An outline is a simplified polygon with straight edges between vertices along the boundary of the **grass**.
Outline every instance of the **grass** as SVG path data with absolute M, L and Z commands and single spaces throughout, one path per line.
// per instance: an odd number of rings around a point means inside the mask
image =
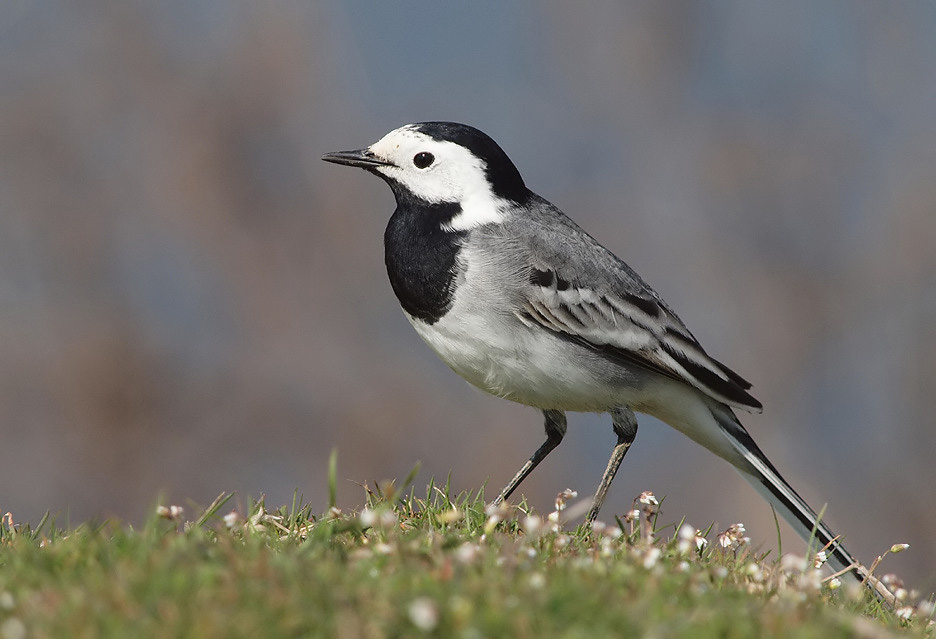
M 34 528 L 17 524 L 8 513 L 0 525 L 0 639 L 86 637 L 560 637 L 654 636 L 659 637 L 847 637 L 932 636 L 931 606 L 906 606 L 900 616 L 860 590 L 832 589 L 808 560 L 786 558 L 778 562 L 749 548 L 740 527 L 722 534 L 664 523 L 658 505 L 648 493 L 635 500 L 636 513 L 592 531 L 568 528 L 561 519 L 574 509 L 573 495 L 559 495 L 555 512 L 540 518 L 525 506 L 486 510 L 482 494 L 451 495 L 447 486 L 429 485 L 424 494 L 397 490 L 392 484 L 365 490 L 366 506 L 360 513 L 344 513 L 334 507 L 334 476 L 332 469 L 331 506 L 321 515 L 301 501 L 270 511 L 261 498 L 242 513 L 230 508 L 231 495 L 223 495 L 189 521 L 179 508 L 161 506 L 140 529 L 109 522 L 59 531 L 46 519 Z

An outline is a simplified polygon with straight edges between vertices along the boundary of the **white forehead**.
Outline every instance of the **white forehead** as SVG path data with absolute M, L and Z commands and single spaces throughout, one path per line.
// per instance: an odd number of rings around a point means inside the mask
M 395 166 L 376 167 L 377 171 L 396 181 L 420 199 L 430 203 L 459 202 L 463 212 L 449 223 L 452 228 L 464 229 L 488 222 L 501 221 L 500 211 L 507 203 L 493 195 L 485 170 L 485 163 L 468 149 L 454 142 L 438 140 L 420 132 L 413 125 L 406 125 L 390 132 L 368 148 L 378 157 L 391 161 Z M 412 159 L 421 152 L 431 153 L 435 158 L 431 165 L 423 169 L 416 167 Z
M 415 125 L 405 125 L 388 133 L 370 147 L 374 153 L 387 159 L 405 158 L 412 159 L 411 155 L 424 151 L 444 153 L 453 157 L 460 157 L 465 161 L 481 162 L 468 149 L 451 142 L 437 140 L 419 131 Z

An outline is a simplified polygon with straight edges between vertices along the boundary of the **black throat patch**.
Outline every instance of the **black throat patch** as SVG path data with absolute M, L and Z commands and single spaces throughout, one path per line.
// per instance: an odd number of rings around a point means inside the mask
M 429 324 L 435 323 L 450 309 L 453 299 L 453 284 L 456 273 L 457 256 L 467 232 L 463 231 L 447 231 L 441 227 L 461 211 L 459 203 L 428 204 L 412 200 L 401 202 L 398 196 L 398 206 L 389 222 L 384 235 L 385 261 L 391 285 L 404 310 L 411 315 Z

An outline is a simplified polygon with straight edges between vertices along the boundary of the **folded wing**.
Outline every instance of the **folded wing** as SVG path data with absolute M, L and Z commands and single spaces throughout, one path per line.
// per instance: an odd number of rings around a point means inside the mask
M 645 291 L 634 290 L 635 286 L 591 286 L 564 278 L 561 272 L 542 263 L 530 266 L 529 286 L 525 288 L 521 307 L 517 312 L 518 318 L 528 325 L 538 325 L 561 334 L 626 366 L 637 366 L 691 385 L 713 398 L 730 406 L 754 412 L 761 411 L 762 405 L 747 392 L 752 385 L 724 365 L 709 356 L 680 320 L 647 286 Z

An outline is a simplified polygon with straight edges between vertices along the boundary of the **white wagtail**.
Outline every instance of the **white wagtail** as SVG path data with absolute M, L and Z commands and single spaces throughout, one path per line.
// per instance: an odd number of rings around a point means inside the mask
M 825 547 L 831 566 L 864 581 L 868 576 L 819 517 L 780 475 L 735 416 L 733 408 L 759 413 L 763 406 L 749 394 L 750 383 L 708 355 L 667 303 L 629 266 L 601 245 L 552 204 L 528 189 L 513 162 L 489 136 L 471 126 L 446 122 L 425 122 L 400 127 L 365 149 L 324 154 L 322 160 L 366 169 L 388 183 L 398 204 L 385 231 L 385 262 L 392 287 L 413 327 L 442 360 L 468 382 L 492 394 L 540 409 L 545 417 L 546 439 L 494 501 L 505 501 L 529 473 L 560 443 L 566 431 L 565 411 L 610 413 L 617 441 L 585 521 L 595 520 L 610 484 L 638 430 L 634 411 L 656 416 L 732 464 L 804 538 Z

